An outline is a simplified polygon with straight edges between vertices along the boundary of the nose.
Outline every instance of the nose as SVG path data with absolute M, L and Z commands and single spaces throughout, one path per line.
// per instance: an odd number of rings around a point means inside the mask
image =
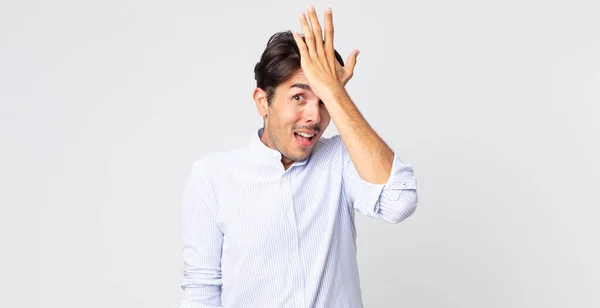
M 307 123 L 319 123 L 321 119 L 320 116 L 320 103 L 318 100 L 315 102 L 306 103 L 304 113 L 305 119 Z

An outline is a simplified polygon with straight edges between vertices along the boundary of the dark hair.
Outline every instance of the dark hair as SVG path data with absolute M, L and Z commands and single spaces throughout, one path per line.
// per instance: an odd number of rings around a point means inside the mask
M 267 101 L 270 106 L 275 92 L 276 87 L 287 80 L 297 69 L 301 67 L 300 60 L 300 53 L 291 31 L 284 31 L 273 34 L 269 40 L 260 60 L 255 66 L 254 71 L 255 79 L 257 83 L 257 87 L 262 89 L 267 92 Z M 344 63 L 339 53 L 335 50 L 335 56 L 338 61 L 343 67 Z

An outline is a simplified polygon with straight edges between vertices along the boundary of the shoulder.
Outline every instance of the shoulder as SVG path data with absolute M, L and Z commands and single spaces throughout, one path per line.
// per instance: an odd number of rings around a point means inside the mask
M 343 144 L 343 143 L 340 135 L 334 135 L 330 137 L 321 137 L 318 142 L 319 147 L 329 149 L 334 148 L 338 148 L 344 145 Z
M 247 153 L 247 147 L 215 152 L 210 153 L 203 156 L 193 162 L 192 171 L 195 173 L 201 173 L 205 176 L 215 176 L 221 173 L 227 169 L 232 167 L 234 162 L 238 162 L 245 158 Z
M 315 150 L 317 150 L 324 153 L 334 154 L 338 154 L 343 153 L 344 149 L 345 151 L 345 146 L 342 140 L 340 135 L 334 135 L 330 137 L 321 137 L 317 146 L 319 147 Z

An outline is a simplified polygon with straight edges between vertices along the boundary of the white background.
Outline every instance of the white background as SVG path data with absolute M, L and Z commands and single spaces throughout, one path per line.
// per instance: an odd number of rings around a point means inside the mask
M 336 28 L 336 49 L 345 57 L 354 48 L 361 50 L 354 79 L 347 86 L 363 115 L 405 162 L 413 165 L 418 182 L 420 201 L 416 214 L 398 225 L 384 224 L 357 214 L 360 273 L 365 307 L 600 307 L 599 231 L 600 131 L 600 4 L 596 1 L 374 1 L 314 1 L 318 12 L 331 5 Z M 250 97 L 254 88 L 253 69 L 271 34 L 284 29 L 300 30 L 295 17 L 311 3 L 299 1 L 12 1 L 0 1 L 0 171 L 1 307 L 175 307 L 181 296 L 180 197 L 192 163 L 209 152 L 245 146 L 262 122 Z M 326 136 L 337 133 L 332 125 Z

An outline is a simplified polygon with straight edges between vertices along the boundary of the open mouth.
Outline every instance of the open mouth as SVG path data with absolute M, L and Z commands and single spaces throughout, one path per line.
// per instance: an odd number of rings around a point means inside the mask
M 302 146 L 306 147 L 311 145 L 315 139 L 316 134 L 318 133 L 308 133 L 298 132 L 294 132 L 294 135 L 297 142 Z

